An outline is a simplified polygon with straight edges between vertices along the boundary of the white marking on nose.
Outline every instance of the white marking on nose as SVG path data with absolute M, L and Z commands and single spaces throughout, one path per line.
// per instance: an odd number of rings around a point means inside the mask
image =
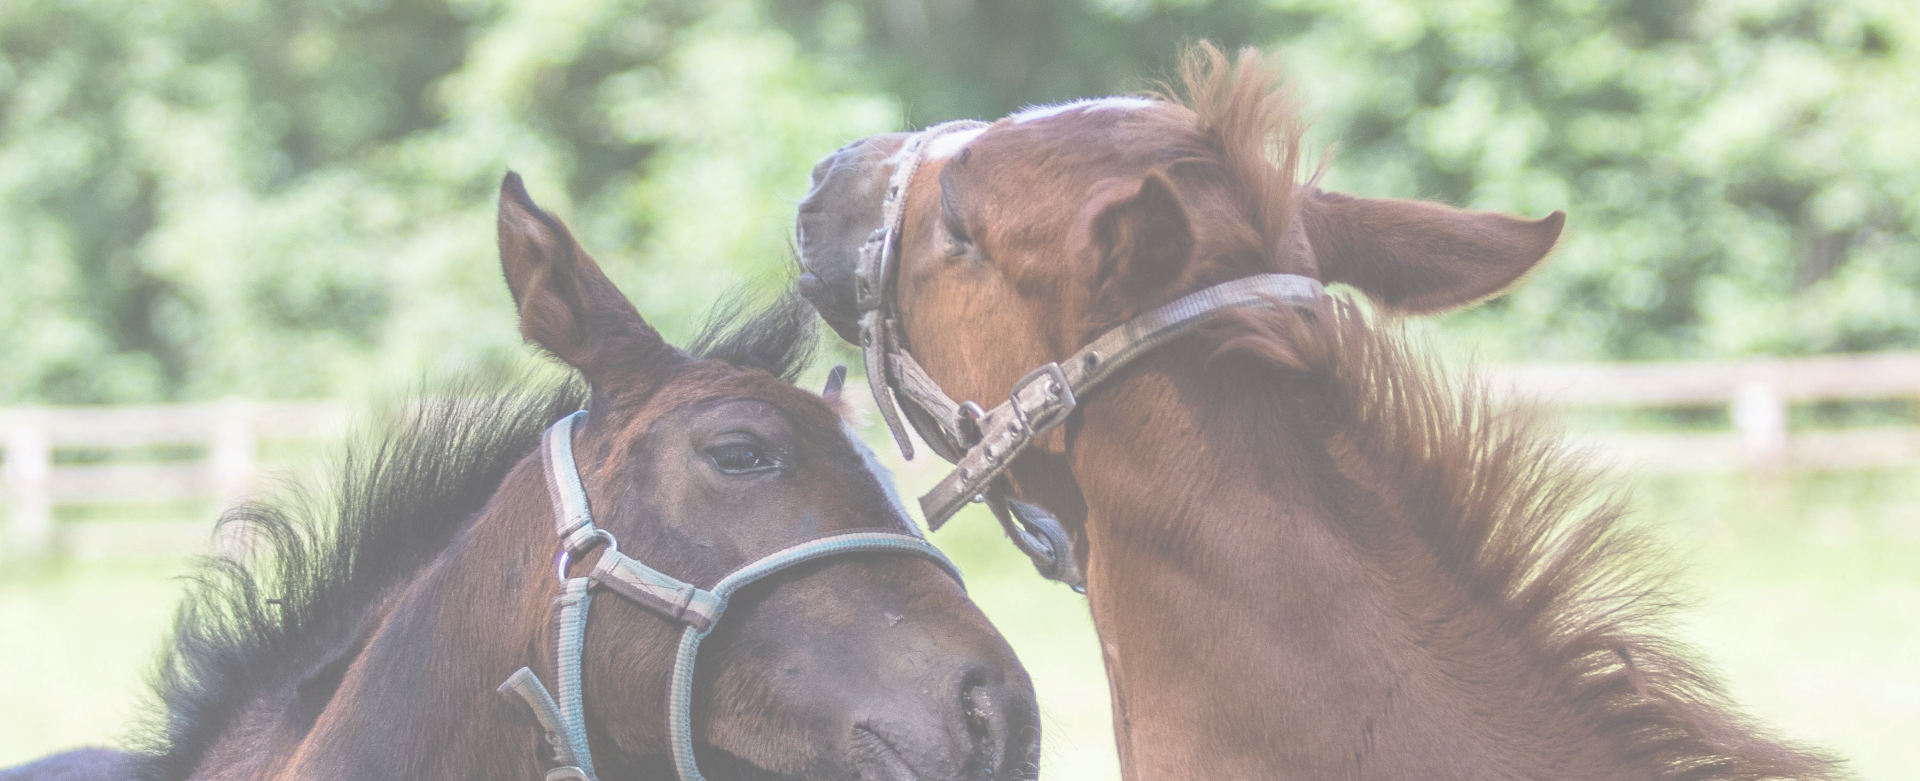
M 926 158 L 931 159 L 946 159 L 957 153 L 969 143 L 981 135 L 987 129 L 983 127 L 971 130 L 946 133 L 934 139 L 927 149 Z
M 1061 104 L 1034 106 L 1023 109 L 1009 117 L 1014 124 L 1022 124 L 1046 119 L 1075 111 L 1116 110 L 1129 110 L 1144 109 L 1155 105 L 1155 101 L 1149 99 L 1136 97 L 1107 97 L 1103 98 L 1079 100 Z

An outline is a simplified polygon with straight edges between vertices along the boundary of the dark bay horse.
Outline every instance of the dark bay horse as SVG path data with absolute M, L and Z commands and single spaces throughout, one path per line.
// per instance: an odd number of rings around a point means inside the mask
M 1276 76 L 1249 50 L 1236 66 L 1205 45 L 1191 53 L 1182 72 L 1185 97 L 1111 98 L 1029 110 L 995 122 L 862 138 L 820 162 L 798 216 L 802 292 L 841 335 L 862 344 L 914 427 L 961 468 L 923 501 L 931 518 L 972 497 L 1032 504 L 1027 515 L 1056 524 L 1068 559 L 1047 575 L 1085 586 L 1109 672 L 1122 765 L 1128 778 L 1655 779 L 1825 778 L 1840 772 L 1825 758 L 1771 739 L 1733 709 L 1703 666 L 1662 632 L 1668 602 L 1642 540 L 1619 522 L 1624 506 L 1524 410 L 1492 402 L 1477 380 L 1452 381 L 1394 328 L 1392 317 L 1465 307 L 1515 284 L 1553 248 L 1563 215 L 1533 221 L 1419 202 L 1358 198 L 1296 183 L 1301 122 Z M 1334 281 L 1356 287 L 1388 315 L 1321 292 Z M 1138 356 L 1116 370 L 1095 347 L 1111 342 Z M 1041 562 L 1053 549 L 1039 532 L 1021 544 Z
M 813 343 L 811 311 L 799 301 L 706 333 L 689 352 L 664 343 L 558 221 L 535 206 L 515 176 L 502 187 L 499 221 L 502 260 L 526 338 L 579 371 L 586 385 L 421 402 L 370 446 L 351 452 L 330 521 L 300 503 L 254 504 L 228 516 L 260 531 L 275 552 L 256 568 L 224 560 L 206 565 L 182 613 L 159 686 L 167 712 L 148 750 L 128 757 L 77 753 L 42 766 L 44 777 L 178 779 L 580 779 L 556 769 L 540 723 L 495 691 L 518 668 L 527 668 L 565 701 L 555 650 L 557 507 L 543 458 L 567 446 L 598 529 L 617 538 L 618 552 L 706 589 L 763 556 L 811 541 L 918 534 L 836 412 L 837 380 L 823 399 L 788 383 Z M 1017 779 L 1035 775 L 1039 730 L 1032 686 L 1009 647 L 944 569 L 923 557 L 860 551 L 784 568 L 733 593 L 698 652 L 691 688 L 693 756 L 710 779 Z M 585 742 L 598 779 L 675 779 L 667 705 L 683 625 L 604 591 L 595 600 L 578 653 Z M 590 409 L 569 445 L 541 445 L 541 431 L 586 403 Z M 559 574 L 595 573 L 615 548 L 597 543 Z

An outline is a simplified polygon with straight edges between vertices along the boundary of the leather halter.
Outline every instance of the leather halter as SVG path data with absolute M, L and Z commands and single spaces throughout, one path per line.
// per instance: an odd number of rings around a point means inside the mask
M 698 647 L 725 611 L 730 596 L 740 587 L 792 566 L 830 556 L 863 552 L 901 553 L 931 560 L 960 583 L 960 573 L 945 556 L 919 536 L 883 531 L 851 531 L 832 534 L 771 553 L 727 575 L 709 591 L 676 579 L 621 553 L 612 535 L 594 525 L 586 492 L 573 457 L 573 426 L 587 415 L 583 409 L 557 421 L 542 435 L 543 464 L 562 548 L 557 560 L 562 589 L 555 601 L 557 701 L 528 667 L 519 668 L 497 690 L 525 702 L 542 728 L 554 756 L 544 781 L 597 781 L 587 740 L 582 692 L 581 671 L 588 612 L 595 585 L 685 626 L 674 663 L 668 701 L 668 726 L 673 762 L 681 781 L 705 781 L 695 762 L 692 723 L 692 691 Z M 566 578 L 568 561 L 605 543 L 592 573 L 580 578 Z
M 1031 558 L 1040 574 L 1084 592 L 1086 583 L 1063 527 L 1042 508 L 1008 499 L 1004 473 L 1015 457 L 1040 437 L 1066 420 L 1082 399 L 1124 365 L 1155 348 L 1188 333 L 1219 312 L 1242 307 L 1311 306 L 1326 295 L 1318 279 L 1292 274 L 1257 274 L 1206 288 L 1138 316 L 1103 334 L 1065 360 L 1039 366 L 1014 384 L 1007 400 L 987 411 L 974 402 L 957 402 L 947 395 L 907 350 L 891 300 L 908 195 L 914 176 L 935 140 L 945 134 L 985 129 L 987 122 L 957 121 L 934 126 L 911 136 L 893 158 L 896 164 L 883 200 L 881 224 L 861 246 L 855 271 L 855 290 L 863 360 L 877 406 L 905 457 L 911 460 L 914 450 L 901 420 L 904 414 L 931 449 L 957 467 L 919 500 L 928 528 L 936 530 L 970 501 L 986 502 L 1015 544 Z

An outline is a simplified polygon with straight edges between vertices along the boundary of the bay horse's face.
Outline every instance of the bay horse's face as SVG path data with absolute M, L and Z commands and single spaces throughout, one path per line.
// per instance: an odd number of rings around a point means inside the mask
M 951 397 L 993 407 L 1027 371 L 1068 355 L 1129 318 L 1206 286 L 1258 273 L 1289 273 L 1353 285 L 1390 309 L 1419 314 L 1456 307 L 1494 294 L 1522 276 L 1553 247 L 1563 215 L 1531 221 L 1419 202 L 1363 199 L 1294 184 L 1298 129 L 1283 93 L 1257 94 L 1221 96 L 1202 112 L 1156 98 L 1111 98 L 1021 112 L 982 129 L 954 132 L 929 142 L 906 192 L 890 295 L 909 351 Z M 812 172 L 813 189 L 799 205 L 796 237 L 804 269 L 797 287 L 841 337 L 858 342 L 853 277 L 860 246 L 881 223 L 882 200 L 909 136 L 897 133 L 863 137 L 824 158 Z M 1083 506 L 1063 458 L 1072 422 L 1044 435 L 1011 472 L 1027 499 L 1049 507 L 1080 538 Z
M 761 370 L 688 355 L 661 341 L 556 219 L 538 209 L 511 175 L 501 197 L 500 231 L 503 262 L 527 337 L 581 371 L 591 387 L 590 416 L 574 442 L 576 456 L 598 526 L 616 536 L 622 552 L 702 588 L 768 553 L 845 529 L 914 530 L 860 444 L 849 437 L 830 403 Z M 781 572 L 738 592 L 700 653 L 694 692 L 695 737 L 701 766 L 712 778 L 794 779 L 1032 778 L 1039 730 L 1031 684 L 1008 646 L 948 574 L 920 558 L 869 554 L 829 558 Z M 666 775 L 665 686 L 681 627 L 622 599 L 597 598 L 585 643 L 584 682 L 589 734 L 601 778 Z M 544 491 L 515 499 L 544 509 Z M 592 567 L 591 556 L 573 567 L 576 575 Z

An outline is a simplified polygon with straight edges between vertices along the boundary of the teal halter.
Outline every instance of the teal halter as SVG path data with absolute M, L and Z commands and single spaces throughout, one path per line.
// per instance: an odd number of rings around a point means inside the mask
M 581 410 L 555 422 L 542 437 L 543 461 L 562 549 L 558 559 L 561 592 L 555 601 L 557 702 L 529 668 L 520 668 L 499 687 L 499 693 L 521 698 L 532 711 L 554 752 L 553 767 L 545 775 L 545 781 L 597 781 L 586 734 L 581 679 L 581 667 L 589 605 L 596 585 L 685 626 L 672 673 L 668 705 L 668 725 L 673 761 L 681 781 L 705 781 L 694 757 L 692 710 L 694 668 L 699 646 L 725 611 L 730 596 L 739 588 L 786 568 L 825 557 L 860 552 L 901 553 L 928 559 L 959 581 L 959 571 L 939 551 L 918 536 L 886 531 L 852 531 L 833 534 L 769 554 L 728 575 L 708 591 L 665 574 L 621 553 L 612 534 L 594 526 L 587 496 L 573 457 L 572 429 L 587 413 Z M 606 546 L 590 575 L 566 578 L 568 560 L 602 543 Z

